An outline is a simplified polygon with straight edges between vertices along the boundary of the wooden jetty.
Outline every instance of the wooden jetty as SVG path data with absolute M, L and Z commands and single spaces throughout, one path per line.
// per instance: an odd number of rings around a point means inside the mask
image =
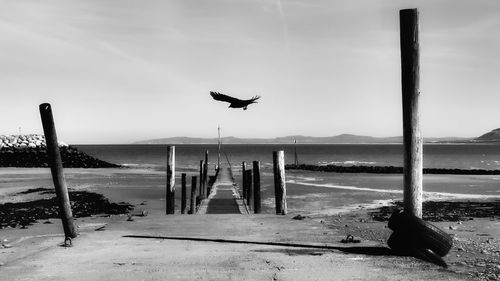
M 249 210 L 242 197 L 239 192 L 238 185 L 235 183 L 232 171 L 230 167 L 219 167 L 216 177 L 216 179 L 212 186 L 211 191 L 207 199 L 202 201 L 198 210 L 197 214 L 249 214 Z

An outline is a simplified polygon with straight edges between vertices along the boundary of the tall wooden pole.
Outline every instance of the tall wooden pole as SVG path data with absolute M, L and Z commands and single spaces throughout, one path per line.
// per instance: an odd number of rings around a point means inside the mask
M 203 186 L 202 197 L 204 198 L 209 195 L 207 194 L 208 184 L 208 150 L 205 150 L 205 160 L 203 170 Z
M 419 98 L 420 94 L 419 89 L 419 34 L 418 13 L 417 9 L 400 10 L 400 37 L 401 59 L 401 69 L 403 112 L 403 130 L 404 152 L 404 208 L 405 212 L 421 217 L 422 216 L 423 170 L 423 149 L 419 117 Z
M 186 178 L 186 174 L 182 172 L 181 177 L 181 214 L 186 214 L 187 204 L 187 195 Z
M 246 195 L 247 191 L 245 178 L 246 174 L 245 172 L 246 170 L 246 163 L 244 160 L 242 163 L 242 192 L 243 198 L 246 198 L 247 194 Z
M 247 202 L 247 206 L 251 209 L 254 207 L 252 206 L 253 200 L 252 181 L 252 170 L 246 170 L 245 173 L 245 179 L 246 193 L 247 197 L 246 198 Z
M 254 209 L 254 213 L 257 214 L 257 213 L 261 213 L 261 206 L 260 185 L 260 162 L 258 161 L 253 161 L 253 179 Z
M 50 104 L 44 103 L 45 104 L 40 104 L 39 109 L 41 116 L 44 133 L 46 141 L 48 161 L 50 166 L 53 181 L 59 206 L 59 211 L 66 239 L 67 238 L 75 238 L 77 235 L 73 220 L 72 212 L 67 188 L 63 171 L 63 165 L 58 144 L 57 136 L 52 112 Z
M 196 176 L 192 176 L 191 189 L 190 208 L 190 214 L 195 214 L 196 212 L 196 192 L 197 182 L 197 178 Z
M 274 178 L 275 190 L 276 210 L 276 214 L 286 215 L 287 213 L 286 191 L 285 174 L 284 151 L 273 151 L 273 166 Z
M 175 146 L 167 146 L 167 177 L 166 200 L 166 214 L 175 214 Z

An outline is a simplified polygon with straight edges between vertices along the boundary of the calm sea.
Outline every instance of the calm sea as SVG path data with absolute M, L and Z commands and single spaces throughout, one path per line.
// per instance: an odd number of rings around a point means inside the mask
M 335 214 L 341 211 L 377 206 L 402 198 L 403 179 L 401 174 L 386 175 L 372 174 L 345 174 L 305 171 L 287 171 L 286 175 L 288 207 L 291 212 L 313 215 Z M 262 169 L 261 178 L 262 182 L 261 187 L 264 212 L 272 213 L 274 205 L 272 163 L 272 151 L 284 150 L 286 163 L 293 163 L 295 147 L 299 162 L 309 164 L 364 165 L 384 165 L 402 166 L 402 145 L 387 145 L 296 145 L 224 145 L 221 160 L 222 164 L 232 163 L 236 183 L 241 183 L 240 167 L 242 162 L 260 161 Z M 500 176 L 434 175 L 424 175 L 424 199 L 459 199 L 463 200 L 476 199 L 500 199 Z M 429 168 L 500 169 L 500 145 L 468 145 L 430 144 L 424 146 L 424 166 Z M 76 145 L 77 148 L 103 160 L 132 167 L 159 170 L 165 170 L 166 162 L 166 145 Z M 210 173 L 213 173 L 217 159 L 217 145 L 176 145 L 176 175 L 183 173 L 193 176 L 198 174 L 200 160 L 204 158 L 205 149 L 209 150 Z M 158 196 L 164 193 L 160 185 L 158 191 Z
M 221 162 L 230 163 L 235 166 L 240 165 L 242 161 L 260 161 L 265 168 L 272 165 L 272 151 L 279 150 L 285 150 L 286 163 L 294 163 L 294 150 L 296 149 L 299 162 L 309 164 L 362 165 L 385 166 L 403 166 L 403 146 L 398 144 L 362 145 L 341 144 L 329 145 L 269 145 L 224 145 L 221 154 Z M 424 167 L 429 168 L 491 169 L 500 169 L 500 145 L 494 144 L 426 144 L 424 148 Z M 157 168 L 164 168 L 166 164 L 166 145 L 75 145 L 78 149 L 103 160 L 124 165 Z M 176 167 L 183 169 L 198 169 L 199 161 L 204 158 L 204 150 L 209 149 L 209 162 L 213 164 L 217 163 L 217 145 L 176 145 Z

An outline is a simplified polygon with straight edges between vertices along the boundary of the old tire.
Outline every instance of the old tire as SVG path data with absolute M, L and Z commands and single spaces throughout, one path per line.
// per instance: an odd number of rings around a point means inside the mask
M 394 212 L 391 217 L 388 224 L 389 228 L 398 233 L 398 235 L 403 235 L 407 237 L 406 241 L 416 247 L 429 249 L 441 257 L 446 255 L 450 250 L 453 244 L 452 237 L 441 229 L 413 215 L 402 212 Z
M 415 244 L 408 236 L 398 232 L 394 232 L 389 238 L 387 242 L 388 246 L 398 255 L 412 256 L 438 265 L 447 268 L 446 262 L 438 255 L 431 250 L 430 249 L 422 248 Z

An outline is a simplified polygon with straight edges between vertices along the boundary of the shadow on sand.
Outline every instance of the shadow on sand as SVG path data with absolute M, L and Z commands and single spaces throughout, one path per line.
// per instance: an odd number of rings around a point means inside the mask
M 403 254 L 396 252 L 389 248 L 385 247 L 366 247 L 360 246 L 350 247 L 346 247 L 330 245 L 323 245 L 299 243 L 273 242 L 251 241 L 242 240 L 220 239 L 209 238 L 189 237 L 163 236 L 126 235 L 122 237 L 131 238 L 156 239 L 192 241 L 237 244 L 247 244 L 286 247 L 281 249 L 272 249 L 252 250 L 255 252 L 266 252 L 281 253 L 293 256 L 300 255 L 306 255 L 319 256 L 335 250 L 351 254 L 359 254 L 373 256 L 412 256 L 422 260 L 427 261 L 446 268 L 447 266 L 445 262 L 440 258 L 437 260 L 420 255 L 410 254 Z M 301 248 L 299 249 L 289 249 L 291 248 Z

